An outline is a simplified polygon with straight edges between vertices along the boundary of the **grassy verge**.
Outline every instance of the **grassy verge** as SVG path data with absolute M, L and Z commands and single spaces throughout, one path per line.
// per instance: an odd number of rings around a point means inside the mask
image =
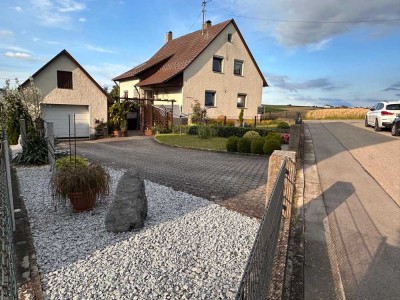
M 160 134 L 154 138 L 161 143 L 173 146 L 178 146 L 188 148 L 200 149 L 217 150 L 221 150 L 226 151 L 226 142 L 227 138 L 216 137 L 208 139 L 201 139 L 195 135 L 164 134 Z

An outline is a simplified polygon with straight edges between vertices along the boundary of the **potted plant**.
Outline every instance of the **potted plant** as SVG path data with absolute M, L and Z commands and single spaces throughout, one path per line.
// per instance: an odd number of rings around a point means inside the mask
M 62 199 L 69 199 L 73 208 L 74 212 L 79 212 L 91 210 L 95 205 L 97 198 L 107 195 L 109 190 L 110 177 L 108 173 L 101 165 L 90 163 L 85 159 L 79 156 L 73 157 L 68 156 L 60 158 L 56 162 L 56 172 L 52 175 L 51 184 L 53 195 L 57 196 Z
M 131 111 L 135 104 L 125 101 L 123 102 L 116 102 L 110 106 L 109 110 L 110 112 L 110 121 L 112 125 L 113 125 L 115 129 L 114 132 L 114 136 L 127 136 L 127 131 L 126 133 L 127 125 L 127 116 L 130 111 Z

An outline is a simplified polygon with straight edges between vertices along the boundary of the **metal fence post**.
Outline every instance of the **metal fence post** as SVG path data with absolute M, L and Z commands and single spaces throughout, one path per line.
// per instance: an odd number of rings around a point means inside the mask
M 51 122 L 46 122 L 45 125 L 46 130 L 46 134 L 48 150 L 48 161 L 50 166 L 54 166 L 55 162 L 54 142 L 54 136 L 53 123 Z
M 27 143 L 26 125 L 26 121 L 25 119 L 21 119 L 19 120 L 20 124 L 20 129 L 21 139 L 21 143 L 22 147 L 25 147 Z

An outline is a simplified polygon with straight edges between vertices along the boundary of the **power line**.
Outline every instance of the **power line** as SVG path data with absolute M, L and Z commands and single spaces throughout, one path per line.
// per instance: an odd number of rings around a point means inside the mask
M 298 20 L 278 19 L 266 18 L 252 17 L 240 15 L 224 14 L 217 11 L 209 10 L 207 11 L 217 13 L 221 15 L 225 15 L 237 18 L 242 18 L 249 19 L 266 21 L 275 22 L 299 23 L 306 23 L 327 24 L 337 24 L 358 23 L 374 23 L 387 22 L 391 22 L 400 21 L 400 18 L 389 19 L 369 20 L 359 20 L 337 21 L 317 21 L 313 20 L 313 21 Z
M 193 27 L 197 22 L 199 18 L 202 13 L 203 12 L 200 12 L 195 21 L 191 26 L 188 31 L 190 32 Z

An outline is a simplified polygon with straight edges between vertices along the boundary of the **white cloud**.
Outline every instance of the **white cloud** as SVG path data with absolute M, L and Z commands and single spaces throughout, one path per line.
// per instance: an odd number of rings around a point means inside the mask
M 86 18 L 85 18 L 82 17 L 77 20 L 80 22 L 86 22 L 87 21 Z
M 313 51 L 323 50 L 323 48 L 318 49 L 318 46 L 327 46 L 323 42 L 328 41 L 334 36 L 345 33 L 360 27 L 372 28 L 370 34 L 374 34 L 377 28 L 385 28 L 379 33 L 388 32 L 388 28 L 398 26 L 399 22 L 353 22 L 360 21 L 398 19 L 400 14 L 400 9 L 399 0 L 382 0 L 378 1 L 350 0 L 345 1 L 329 0 L 322 1 L 318 0 L 284 0 L 278 1 L 266 0 L 262 1 L 258 0 L 220 0 L 218 3 L 218 11 L 230 14 L 231 17 L 238 16 L 243 16 L 253 18 L 259 18 L 264 20 L 247 20 L 253 24 L 253 28 L 266 34 L 274 36 L 281 45 L 288 47 L 299 47 L 311 45 Z M 210 5 L 210 9 L 213 13 L 212 7 L 217 5 L 213 1 Z
M 332 39 L 325 39 L 317 43 L 315 43 L 308 45 L 308 51 L 311 52 L 320 51 L 326 49 L 328 45 L 331 40 Z
M 37 42 L 41 40 L 40 39 L 36 37 L 34 37 L 32 38 L 33 42 Z
M 101 63 L 103 64 L 95 65 L 84 65 L 84 67 L 98 83 L 102 86 L 106 86 L 110 88 L 111 88 L 113 84 L 112 79 L 116 76 L 121 74 L 127 70 L 129 68 L 125 65 L 106 63 Z
M 72 12 L 81 11 L 85 9 L 86 8 L 86 4 L 71 0 L 58 0 L 57 3 L 59 7 L 58 10 L 60 12 Z
M 21 12 L 22 10 L 23 9 L 19 6 L 17 6 L 13 7 L 14 10 L 18 12 Z
M 30 52 L 32 51 L 26 50 L 28 49 L 22 48 L 17 46 L 9 45 L 0 44 L 0 48 L 3 49 L 19 52 L 31 53 Z
M 6 37 L 13 36 L 14 34 L 12 31 L 8 30 L 0 30 L 0 37 Z
M 30 0 L 31 6 L 34 14 L 36 18 L 38 18 L 43 25 L 51 27 L 60 27 L 64 29 L 68 29 L 71 25 L 72 21 L 71 14 L 72 13 L 84 10 L 87 6 L 83 3 L 71 0 Z
M 97 52 L 102 53 L 115 53 L 115 51 L 101 47 L 92 45 L 91 44 L 87 44 L 85 45 L 86 49 Z
M 9 51 L 11 52 L 5 52 L 3 55 L 10 58 L 13 58 L 25 60 L 35 60 L 35 58 L 30 55 L 30 54 L 22 52 L 13 52 Z

